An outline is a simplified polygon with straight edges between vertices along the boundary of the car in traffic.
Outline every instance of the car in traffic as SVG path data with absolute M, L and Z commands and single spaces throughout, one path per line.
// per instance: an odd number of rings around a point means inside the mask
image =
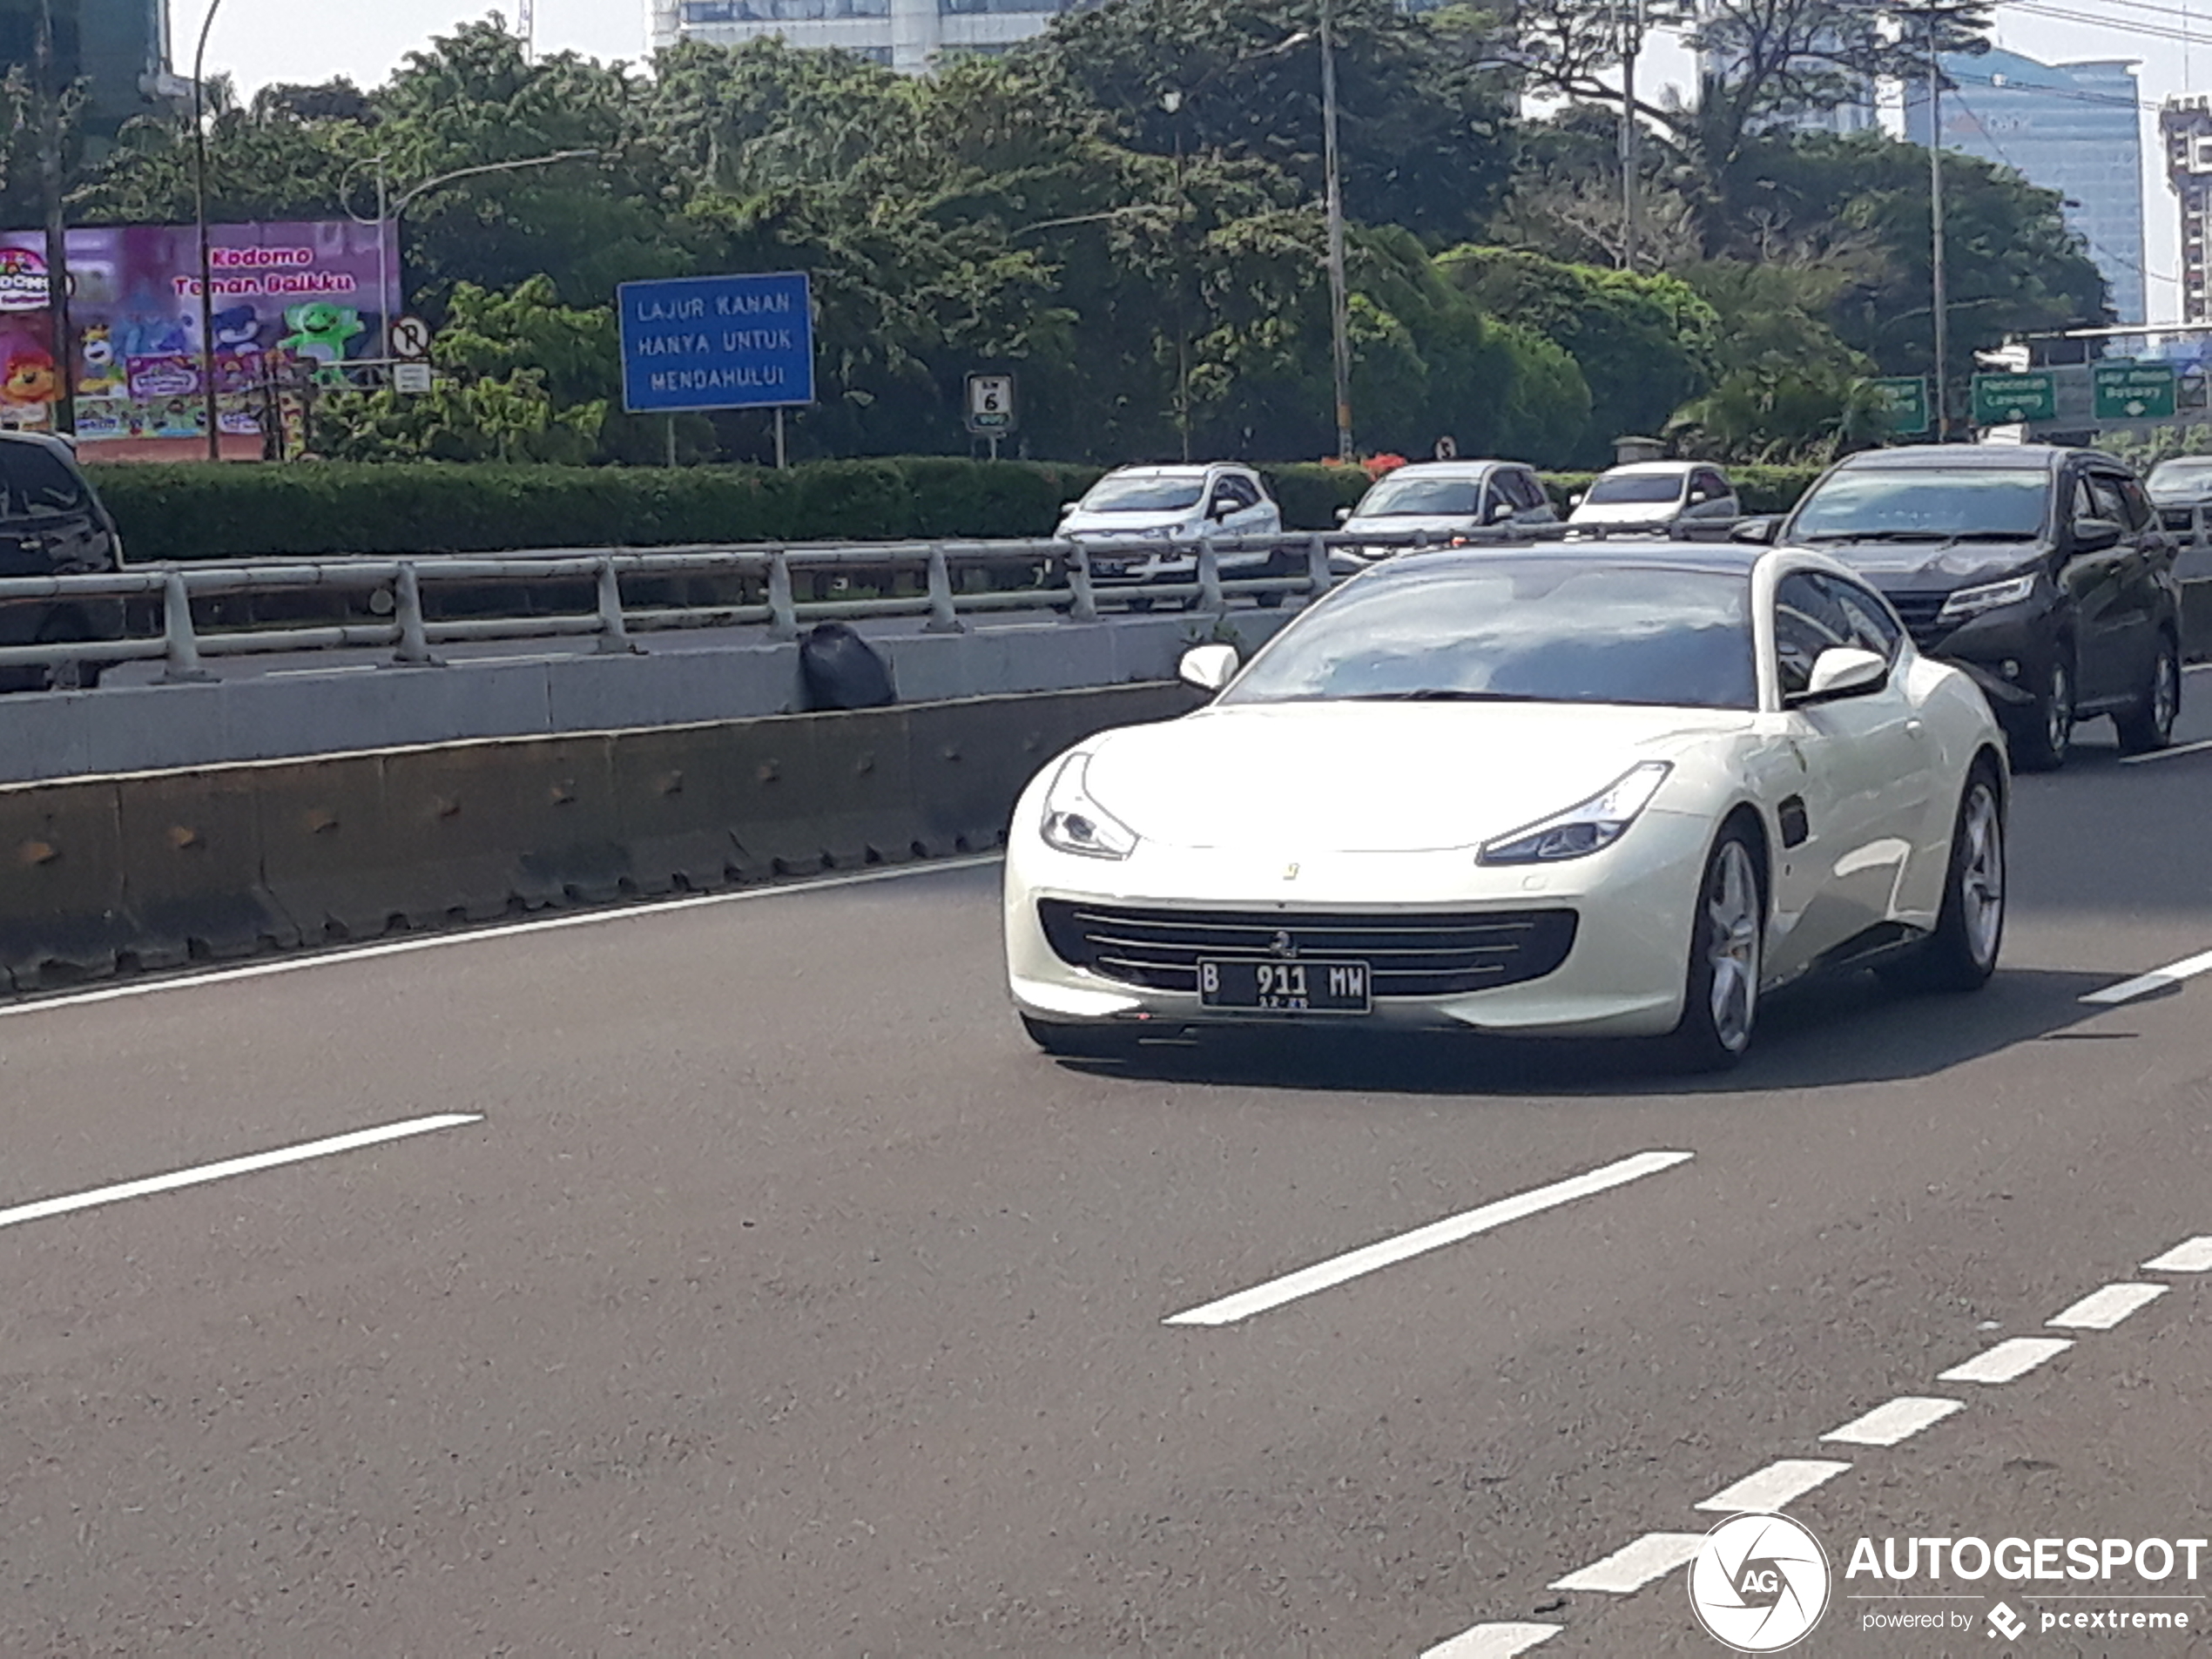
M 1091 579 L 1104 584 L 1189 582 L 1196 578 L 1199 542 L 1208 538 L 1280 536 L 1281 511 L 1257 469 L 1238 463 L 1216 463 L 1122 467 L 1102 476 L 1080 500 L 1062 506 L 1059 535 L 1085 547 Z M 1224 547 L 1216 556 L 1222 576 L 1255 576 L 1278 568 L 1273 549 Z
M 1520 462 L 1488 458 L 1407 463 L 1392 470 L 1373 482 L 1353 508 L 1339 511 L 1339 531 L 1346 537 L 1372 536 L 1387 539 L 1338 544 L 1332 549 L 1332 567 L 1339 575 L 1352 575 L 1413 544 L 1450 545 L 1484 531 L 1514 526 L 1534 531 L 1558 523 L 1557 511 L 1534 469 Z
M 2212 507 L 2212 455 L 2173 457 L 2155 465 L 2146 480 L 2146 488 L 2165 528 L 2178 534 L 2194 536 L 2199 531 L 2199 515 Z
M 2079 721 L 2109 715 L 2124 751 L 2142 753 L 2168 744 L 2182 697 L 2180 604 L 2174 540 L 2162 529 L 2142 484 L 2121 461 L 2092 451 L 2044 445 L 1925 446 L 1866 452 L 1846 458 L 1821 476 L 1784 520 L 1746 521 L 1738 536 L 1816 550 L 1839 559 L 1879 589 L 1905 623 L 1920 651 L 1962 668 L 1983 689 L 2010 736 L 2013 765 L 2023 770 L 2052 770 L 2065 763 Z
M 1567 523 L 1571 528 L 1613 530 L 1691 529 L 1709 524 L 1718 529 L 1740 516 L 1740 502 L 1732 483 L 1718 468 L 1703 462 L 1659 461 L 1624 464 L 1605 471 L 1571 500 Z
M 69 445 L 51 434 L 0 429 L 0 579 L 99 574 L 121 569 L 123 547 L 118 528 Z M 43 599 L 0 603 L 0 645 L 17 646 L 117 639 L 125 632 L 121 599 Z M 48 665 L 0 666 L 0 692 L 91 688 L 100 678 L 101 664 L 64 658 Z
M 1817 553 L 1718 543 L 1557 543 L 1445 551 L 1384 563 L 1306 609 L 1239 671 L 1233 646 L 1201 644 L 1183 659 L 1184 678 L 1218 695 L 1197 712 L 1087 738 L 1042 769 L 1015 806 L 1005 867 L 1002 921 L 1010 995 L 1030 1039 L 1056 1055 L 1115 1055 L 1144 1035 L 1210 1026 L 1318 1026 L 1662 1038 L 1688 1066 L 1726 1067 L 1749 1048 L 1765 992 L 1820 969 L 1865 964 L 1911 984 L 1970 990 L 1994 971 L 2004 927 L 2006 770 L 2001 732 L 1970 678 L 1919 652 L 1881 597 L 1842 563 Z

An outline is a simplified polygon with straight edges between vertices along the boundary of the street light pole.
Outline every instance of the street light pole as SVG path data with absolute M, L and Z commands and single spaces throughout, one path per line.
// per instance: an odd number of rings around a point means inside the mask
M 1330 0 L 1320 0 L 1319 34 L 1322 73 L 1328 271 L 1331 307 L 1332 374 L 1339 460 L 1348 462 L 1354 459 L 1350 384 L 1350 361 L 1343 208 L 1341 196 L 1334 42 Z
M 41 0 L 37 42 L 37 92 L 41 107 L 40 158 L 44 210 L 44 249 L 51 355 L 56 365 L 56 390 L 51 418 L 57 432 L 73 435 L 76 429 L 75 411 L 76 381 L 73 332 L 70 320 L 70 280 L 63 186 L 60 72 L 51 0 Z
M 212 265 L 206 187 L 206 158 L 203 84 L 205 56 L 212 24 L 219 8 L 220 0 L 210 0 L 198 37 L 192 72 L 195 213 L 197 228 L 200 304 L 200 352 L 208 460 L 220 460 L 219 415 L 215 378 L 212 315 Z
M 1619 0 L 1618 17 L 1623 76 L 1623 91 L 1619 137 L 1623 203 L 1622 270 L 1631 272 L 1635 269 L 1640 234 L 1640 132 L 1635 121 L 1635 74 L 1642 35 L 1642 0 Z
M 1935 362 L 1933 381 L 1937 407 L 1936 423 L 1939 442 L 1948 442 L 1952 430 L 1948 404 L 1946 242 L 1941 163 L 1941 72 L 1937 46 L 1937 17 L 1934 0 L 1930 0 L 1928 57 L 1930 121 L 1929 146 L 1931 205 L 1932 329 Z

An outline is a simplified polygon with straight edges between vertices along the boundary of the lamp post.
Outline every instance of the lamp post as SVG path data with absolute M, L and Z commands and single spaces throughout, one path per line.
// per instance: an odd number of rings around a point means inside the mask
M 51 417 L 56 431 L 73 435 L 75 429 L 75 355 L 70 317 L 70 283 L 62 175 L 61 79 L 54 25 L 53 0 L 41 0 L 35 51 L 40 118 L 40 167 L 44 216 L 44 235 L 51 357 L 57 366 L 56 394 Z
M 206 147 L 204 113 L 204 64 L 209 33 L 222 0 L 210 0 L 198 37 L 192 74 L 195 212 L 198 246 L 200 312 L 200 352 L 208 460 L 213 462 L 220 459 L 219 415 L 215 378 L 212 318 L 212 266 L 206 191 Z
M 1946 266 L 1946 230 L 1941 168 L 1941 71 L 1938 51 L 1936 0 L 1930 0 L 1928 55 L 1930 132 L 1929 145 L 1931 204 L 1932 323 L 1937 442 L 1948 442 L 1951 428 L 1948 399 L 1947 338 L 1948 311 Z
M 1351 404 L 1347 293 L 1338 131 L 1338 109 L 1331 0 L 1321 0 L 1319 26 L 1323 102 L 1328 272 L 1330 288 L 1332 372 L 1339 460 L 1348 462 L 1354 459 Z

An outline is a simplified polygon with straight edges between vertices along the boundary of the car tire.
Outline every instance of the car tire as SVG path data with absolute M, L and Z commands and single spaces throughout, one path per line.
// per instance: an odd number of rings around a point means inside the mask
M 1667 1041 L 1676 1069 L 1710 1073 L 1734 1067 L 1749 1049 L 1756 1023 L 1762 971 L 1765 908 L 1764 880 L 1757 853 L 1747 829 L 1733 822 L 1723 829 L 1706 861 L 1692 922 L 1683 1008 L 1680 1020 Z
M 2165 748 L 2169 745 L 2182 698 L 2182 677 L 2178 645 L 2173 637 L 2161 632 L 2148 683 L 2136 704 L 2114 716 L 2121 752 L 2138 755 Z
M 1128 1054 L 1135 1038 L 1123 1028 L 1110 1025 L 1090 1023 L 1068 1023 L 1039 1020 L 1025 1013 L 1019 1015 L 1025 1034 L 1038 1049 L 1055 1057 L 1089 1059 L 1112 1058 Z
M 2006 907 L 2006 822 L 2002 792 L 1994 766 L 1984 759 L 1970 770 L 1953 824 L 1941 908 L 1936 931 L 1910 954 L 1878 971 L 1885 982 L 1906 991 L 1966 992 L 1980 989 L 1994 973 L 2002 942 Z
M 2062 644 L 2054 651 L 2042 685 L 2032 705 L 2009 725 L 2014 770 L 2036 772 L 2054 771 L 2064 765 L 2070 750 L 2075 705 L 2075 665 L 2071 645 Z

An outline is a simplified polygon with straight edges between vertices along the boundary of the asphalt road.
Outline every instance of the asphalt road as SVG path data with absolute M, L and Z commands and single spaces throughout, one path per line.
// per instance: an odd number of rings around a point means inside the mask
M 1841 1572 L 1857 1536 L 2204 1537 L 2212 1527 L 2212 1271 L 2142 1265 L 2211 1231 L 2212 975 L 2110 1007 L 2082 997 L 2212 948 L 2212 748 L 2132 765 L 2094 747 L 2062 775 L 2020 782 L 2006 969 L 1979 997 L 1912 1001 L 1858 981 L 1774 1006 L 1750 1062 L 1715 1082 L 1653 1077 L 1635 1049 L 1163 1045 L 1135 1068 L 1062 1066 L 1028 1049 L 1003 1004 L 989 864 L 669 907 L 17 1006 L 0 1026 L 0 1655 L 1277 1655 L 1474 1656 L 1708 1655 L 1678 1568 L 1571 1578 L 1635 1544 L 1656 1561 L 1719 1517 L 1696 1506 L 1785 1459 L 1768 1489 L 1835 1557 L 1834 1604 L 1800 1654 L 2139 1654 L 2209 1650 L 2212 1550 L 2196 1581 L 1948 1585 L 1957 1601 L 1917 1603 Z M 1224 1324 L 1172 1318 L 1471 1211 L 1496 1224 Z M 2058 1594 L 2183 1595 L 2189 1635 L 2043 1633 Z M 405 1136 L 101 1202 L 100 1189 L 384 1126 Z M 1821 1438 L 1896 1398 L 1963 1403 L 1894 1446 Z M 2071 1343 L 2006 1383 L 1938 1380 L 1993 1345 L 2029 1337 Z M 2109 1329 L 2048 1328 L 2061 1309 L 2115 1281 L 2166 1287 Z M 1651 1152 L 1634 1179 L 1509 1219 L 1485 1207 Z M 1966 1624 L 1941 1635 L 1867 1631 L 1869 1612 L 1945 1607 Z M 2193 674 L 2184 738 L 2212 737 L 2212 680 Z M 2000 1591 L 2032 1621 L 2016 1648 L 1983 1623 Z

